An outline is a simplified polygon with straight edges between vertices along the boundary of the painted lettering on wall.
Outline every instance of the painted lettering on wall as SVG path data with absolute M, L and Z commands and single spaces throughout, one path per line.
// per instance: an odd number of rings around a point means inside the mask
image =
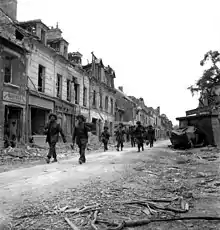
M 3 100 L 16 103 L 25 104 L 25 96 L 20 95 L 8 92 L 3 92 Z

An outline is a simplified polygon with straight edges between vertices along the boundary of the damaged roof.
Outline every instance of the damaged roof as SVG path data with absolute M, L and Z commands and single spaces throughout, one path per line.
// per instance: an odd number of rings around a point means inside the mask
M 124 98 L 134 104 L 136 104 L 132 99 L 128 97 L 125 93 L 118 89 L 116 89 L 116 91 L 123 95 Z
M 40 23 L 41 24 L 49 30 L 51 29 L 45 24 L 40 20 L 42 19 L 36 19 L 34 20 L 25 21 L 21 22 L 18 22 L 19 25 L 33 24 Z
M 69 44 L 65 39 L 61 37 L 62 38 L 48 39 L 47 38 L 47 42 L 50 43 L 55 43 L 60 41 L 64 41 L 68 44 Z

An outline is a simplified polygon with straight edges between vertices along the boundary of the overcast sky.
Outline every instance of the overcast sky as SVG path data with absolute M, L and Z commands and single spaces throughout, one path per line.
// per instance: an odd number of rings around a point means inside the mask
M 147 106 L 151 106 L 155 108 L 161 105 L 161 112 L 166 114 L 176 124 L 175 118 L 179 116 L 184 116 L 186 110 L 193 109 L 198 105 L 197 98 L 193 98 L 187 88 L 191 84 L 201 75 L 202 69 L 199 64 L 205 52 L 209 50 L 220 48 L 220 0 L 122 0 L 18 0 L 18 20 L 22 20 L 40 19 L 49 26 L 56 26 L 57 21 L 63 32 L 63 37 L 70 43 L 69 51 L 80 51 L 84 56 L 84 63 L 87 64 L 87 59 L 91 60 L 91 50 L 98 58 L 102 58 L 104 65 L 110 65 L 116 72 L 116 87 L 123 85 L 125 93 L 139 97 L 143 97 Z

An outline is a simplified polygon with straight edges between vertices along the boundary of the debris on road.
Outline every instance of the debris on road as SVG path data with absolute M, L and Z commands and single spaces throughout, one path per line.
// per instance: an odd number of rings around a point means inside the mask
M 70 226 L 73 230 L 79 230 L 79 228 L 70 221 L 69 218 L 66 217 L 64 218 L 66 221 Z
M 19 216 L 24 221 L 18 225 L 18 220 L 14 219 L 15 230 L 47 228 L 52 225 L 57 227 L 54 229 L 76 229 L 85 230 L 94 229 L 111 230 L 124 229 L 127 227 L 135 227 L 145 225 L 150 229 L 154 229 L 166 223 L 167 228 L 161 229 L 174 229 L 170 226 L 175 226 L 176 229 L 207 229 L 207 224 L 216 228 L 220 227 L 220 215 L 217 215 L 218 211 L 218 207 L 214 205 L 219 202 L 218 195 L 220 191 L 220 184 L 218 176 L 218 165 L 216 161 L 199 160 L 196 155 L 207 156 L 218 155 L 218 151 L 212 148 L 212 151 L 190 150 L 190 154 L 183 150 L 184 155 L 175 151 L 159 160 L 153 156 L 149 159 L 136 161 L 131 164 L 125 166 L 125 171 L 112 181 L 103 181 L 98 177 L 85 185 L 65 191 L 50 199 L 39 203 L 28 203 L 21 209 L 15 211 L 14 215 Z M 215 212 L 207 211 L 212 204 Z M 184 159 L 184 164 L 178 164 L 182 158 Z M 34 224 L 30 225 L 33 220 L 37 220 Z

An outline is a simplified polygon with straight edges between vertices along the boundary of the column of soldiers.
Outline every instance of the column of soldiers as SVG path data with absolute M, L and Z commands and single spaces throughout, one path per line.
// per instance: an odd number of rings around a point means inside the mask
M 122 123 L 120 123 L 118 127 L 115 131 L 115 135 L 117 144 L 116 147 L 117 151 L 123 151 L 124 143 L 126 138 L 131 141 L 131 147 L 135 147 L 137 143 L 138 152 L 144 151 L 144 143 L 150 144 L 150 147 L 152 147 L 155 140 L 155 131 L 151 125 L 146 128 L 138 121 L 135 126 L 130 127 L 129 131 L 125 131 Z M 50 159 L 53 158 L 53 162 L 57 162 L 56 145 L 58 141 L 59 134 L 60 133 L 64 143 L 66 143 L 66 138 L 60 125 L 57 121 L 57 115 L 52 112 L 49 116 L 49 121 L 45 128 L 46 141 L 49 145 L 49 152 L 46 159 L 46 163 L 50 163 Z M 78 121 L 76 126 L 74 129 L 72 137 L 72 147 L 74 150 L 74 145 L 77 144 L 79 149 L 79 163 L 81 164 L 86 163 L 85 151 L 88 143 L 88 133 L 91 129 L 86 121 L 85 117 L 81 115 L 78 115 L 77 118 Z M 110 136 L 107 125 L 105 126 L 103 131 L 101 135 L 101 140 L 104 145 L 104 151 L 108 151 L 108 144 Z
M 125 140 L 125 135 L 131 137 L 126 139 L 130 139 L 131 143 L 131 146 L 134 147 L 137 145 L 138 149 L 138 152 L 142 151 L 140 150 L 144 151 L 144 143 L 149 144 L 150 144 L 151 149 L 153 146 L 155 140 L 156 142 L 155 135 L 155 130 L 154 130 L 152 125 L 145 127 L 143 125 L 142 126 L 140 121 L 138 121 L 135 126 L 130 127 L 128 132 L 125 131 L 125 129 L 123 129 L 123 124 L 121 123 L 120 122 L 119 126 L 115 132 L 116 139 L 117 145 L 117 151 L 121 150 L 122 152 Z
M 139 153 L 141 150 L 144 151 L 144 144 L 145 142 L 148 146 L 150 144 L 151 149 L 152 148 L 154 143 L 155 140 L 156 142 L 155 134 L 155 130 L 154 130 L 152 125 L 147 126 L 149 127 L 144 127 L 141 123 L 139 120 L 136 124 L 136 128 L 135 126 L 133 126 L 130 128 L 131 144 L 132 147 L 135 147 L 137 143 L 138 151 Z

